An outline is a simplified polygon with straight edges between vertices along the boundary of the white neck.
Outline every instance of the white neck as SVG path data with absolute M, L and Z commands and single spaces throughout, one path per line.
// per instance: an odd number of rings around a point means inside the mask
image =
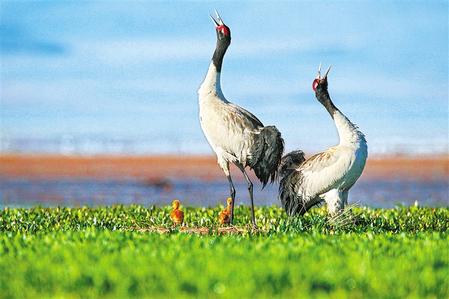
M 205 78 L 198 91 L 198 93 L 200 97 L 205 96 L 212 93 L 215 93 L 220 99 L 225 100 L 221 88 L 220 77 L 221 79 L 221 73 L 216 71 L 217 70 L 213 62 L 211 62 L 207 73 Z
M 342 113 L 338 109 L 333 114 L 333 118 L 338 132 L 340 141 L 340 145 L 351 146 L 358 146 L 361 142 L 366 143 L 363 133 L 360 132 L 354 124 L 352 124 L 350 120 Z

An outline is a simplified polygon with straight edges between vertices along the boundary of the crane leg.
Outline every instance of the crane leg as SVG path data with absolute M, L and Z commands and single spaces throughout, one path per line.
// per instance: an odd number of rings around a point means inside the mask
M 346 190 L 342 192 L 343 206 L 344 207 L 346 207 L 348 204 L 348 190 Z
M 226 176 L 228 180 L 230 189 L 230 196 L 232 200 L 231 211 L 230 222 L 231 226 L 233 224 L 234 214 L 235 196 L 235 189 L 233 184 L 232 179 L 229 173 L 225 175 Z
M 238 165 L 239 169 L 241 170 L 244 175 L 246 182 L 247 180 L 249 195 L 250 195 L 251 205 L 251 216 L 253 227 L 257 227 L 255 219 L 254 203 L 253 192 L 253 184 L 250 179 L 246 172 L 244 167 L 242 166 L 244 165 Z
M 233 224 L 234 216 L 235 196 L 235 190 L 233 182 L 231 176 L 229 166 L 229 162 L 223 159 L 218 156 L 218 164 L 225 174 L 228 180 L 229 184 L 230 192 L 230 196 L 232 200 L 230 222 L 231 226 Z

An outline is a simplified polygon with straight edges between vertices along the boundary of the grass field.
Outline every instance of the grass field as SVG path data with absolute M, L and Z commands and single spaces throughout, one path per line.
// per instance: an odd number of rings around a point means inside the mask
M 216 222 L 219 209 L 186 208 L 186 227 L 172 228 L 169 218 L 169 209 L 119 206 L 103 208 L 63 208 L 5 209 L 0 212 L 0 298 L 88 298 L 92 297 L 111 298 L 143 297 L 160 298 L 182 298 L 186 297 L 213 298 L 299 298 L 310 297 L 357 298 L 449 298 L 449 208 L 400 208 L 388 210 L 357 208 L 337 220 L 328 220 L 324 208 L 316 209 L 301 218 L 288 219 L 278 207 L 258 208 L 256 212 L 259 230 L 255 231 L 244 225 L 249 222 L 249 209 L 238 207 L 236 229 L 221 229 Z

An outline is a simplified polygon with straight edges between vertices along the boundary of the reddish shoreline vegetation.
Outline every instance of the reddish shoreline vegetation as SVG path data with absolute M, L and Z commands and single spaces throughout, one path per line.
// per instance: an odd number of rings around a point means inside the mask
M 216 162 L 215 156 L 176 156 L 172 155 L 148 156 L 73 156 L 51 155 L 12 155 L 0 155 L 0 176 L 7 177 L 43 177 L 47 178 L 72 177 L 115 178 L 143 178 L 158 181 L 168 178 L 181 178 L 190 177 L 205 180 L 222 179 L 223 175 Z M 437 156 L 385 156 L 369 157 L 362 179 L 396 178 L 395 177 L 429 180 L 436 178 L 449 178 L 449 156 L 441 155 Z M 233 175 L 238 179 L 243 179 L 241 174 L 233 169 Z

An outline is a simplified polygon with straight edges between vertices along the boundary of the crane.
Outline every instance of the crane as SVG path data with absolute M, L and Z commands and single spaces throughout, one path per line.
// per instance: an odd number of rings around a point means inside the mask
M 248 190 L 251 202 L 251 218 L 253 226 L 256 226 L 254 208 L 253 185 L 245 169 L 247 167 L 252 168 L 264 187 L 269 181 L 273 182 L 277 176 L 277 172 L 284 148 L 284 142 L 279 131 L 273 126 L 264 126 L 260 120 L 250 112 L 239 106 L 228 101 L 223 94 L 220 82 L 223 58 L 231 42 L 231 33 L 229 28 L 215 10 L 216 17 L 211 17 L 215 26 L 217 37 L 216 47 L 205 78 L 198 91 L 199 99 L 199 114 L 201 127 L 208 142 L 217 156 L 217 163 L 227 177 L 232 201 L 230 221 L 232 225 L 234 217 L 235 191 L 230 171 L 230 163 L 234 164 L 243 174 L 248 186 Z
M 328 92 L 328 79 L 329 67 L 324 76 L 321 76 L 321 63 L 317 75 L 312 85 L 316 98 L 327 110 L 334 122 L 337 129 L 340 143 L 305 160 L 303 151 L 294 151 L 284 156 L 281 161 L 280 172 L 279 198 L 287 214 L 291 216 L 297 214 L 301 215 L 307 212 L 310 208 L 324 200 L 327 205 L 328 211 L 331 216 L 339 214 L 344 208 L 347 203 L 348 193 L 350 189 L 362 174 L 368 154 L 365 136 L 333 103 Z

